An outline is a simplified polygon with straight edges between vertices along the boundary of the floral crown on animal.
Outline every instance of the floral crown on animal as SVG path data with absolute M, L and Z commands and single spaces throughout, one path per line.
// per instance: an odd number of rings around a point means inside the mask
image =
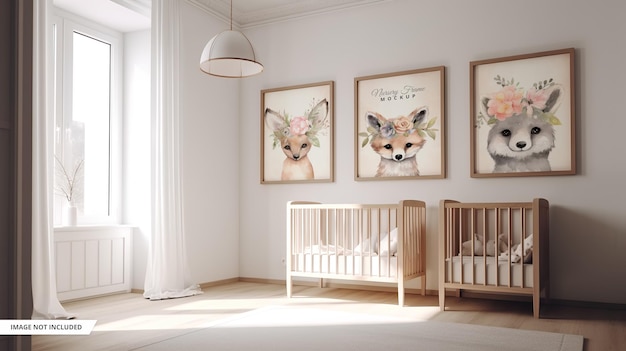
M 311 107 L 305 110 L 302 116 L 291 117 L 285 110 L 281 113 L 266 108 L 266 122 L 268 114 L 278 118 L 274 118 L 271 127 L 273 130 L 271 135 L 273 139 L 272 147 L 275 149 L 277 145 L 280 145 L 283 139 L 295 136 L 306 135 L 313 146 L 319 147 L 320 143 L 318 135 L 325 135 L 330 126 L 330 122 L 328 118 L 328 101 L 324 99 L 320 101 L 313 99 L 311 103 Z
M 560 87 L 556 84 L 552 78 L 534 83 L 532 88 L 525 91 L 519 86 L 519 82 L 515 82 L 514 78 L 508 80 L 498 74 L 494 79 L 498 85 L 502 87 L 499 91 L 482 98 L 480 102 L 482 110 L 478 115 L 477 122 L 478 127 L 484 123 L 491 125 L 510 117 L 514 115 L 526 114 L 529 118 L 537 118 L 553 125 L 561 125 L 561 121 L 553 114 L 558 106 L 555 106 L 561 94 Z
M 393 119 L 387 120 L 377 129 L 370 125 L 367 128 L 367 132 L 362 132 L 358 134 L 361 137 L 365 138 L 360 147 L 364 147 L 373 141 L 375 137 L 379 135 L 384 138 L 393 138 L 399 136 L 407 136 L 416 131 L 421 137 L 425 138 L 427 135 L 435 141 L 437 129 L 433 128 L 434 124 L 436 123 L 437 117 L 432 118 L 425 123 L 424 118 L 416 119 L 414 123 L 411 118 L 404 116 Z M 427 110 L 424 106 L 422 109 Z

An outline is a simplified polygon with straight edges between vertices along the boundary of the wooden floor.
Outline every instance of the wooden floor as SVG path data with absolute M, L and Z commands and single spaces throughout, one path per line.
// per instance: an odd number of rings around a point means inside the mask
M 138 294 L 120 294 L 63 304 L 67 311 L 77 315 L 78 319 L 97 320 L 96 329 L 88 336 L 32 336 L 32 351 L 64 350 L 128 350 L 162 341 L 186 333 L 213 321 L 267 306 L 284 305 L 307 305 L 347 311 L 354 310 L 442 322 L 463 323 L 584 335 L 584 351 L 597 351 L 626 350 L 626 310 L 614 310 L 556 306 L 546 306 L 541 319 L 533 319 L 531 302 L 494 301 L 474 298 L 447 298 L 447 310 L 440 313 L 437 296 L 407 295 L 404 308 L 397 305 L 397 294 L 388 292 L 378 292 L 344 289 L 294 286 L 294 298 L 286 299 L 284 285 L 238 282 L 205 289 L 204 294 L 186 298 L 160 301 L 147 301 Z M 179 349 L 184 350 L 184 344 Z

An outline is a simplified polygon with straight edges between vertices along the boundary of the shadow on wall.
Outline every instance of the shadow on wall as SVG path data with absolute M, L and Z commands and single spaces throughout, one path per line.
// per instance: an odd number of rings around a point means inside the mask
M 626 256 L 623 251 L 626 246 L 626 233 L 623 228 L 617 228 L 603 222 L 596 217 L 589 216 L 587 213 L 560 206 L 551 206 L 550 259 L 550 280 L 551 296 L 556 299 L 567 300 L 626 304 L 626 282 L 624 268 L 626 264 Z

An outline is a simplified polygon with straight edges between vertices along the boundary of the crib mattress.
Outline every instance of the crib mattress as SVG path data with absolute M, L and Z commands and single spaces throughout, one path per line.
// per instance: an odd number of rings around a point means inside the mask
M 529 288 L 533 286 L 533 264 L 511 264 L 506 260 L 499 260 L 494 257 L 476 257 L 466 256 L 462 257 L 456 256 L 451 258 L 446 259 L 446 283 L 455 283 L 496 286 L 509 286 L 509 279 L 511 282 L 510 286 Z
M 309 253 L 293 254 L 292 272 L 332 274 L 371 277 L 376 277 L 395 278 L 397 275 L 397 256 L 361 255 L 325 254 Z

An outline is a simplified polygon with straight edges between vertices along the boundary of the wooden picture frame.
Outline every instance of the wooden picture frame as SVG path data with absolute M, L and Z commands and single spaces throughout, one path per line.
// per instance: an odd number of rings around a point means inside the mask
M 329 182 L 334 181 L 334 81 L 328 81 L 316 83 L 261 90 L 261 163 L 260 178 L 262 184 L 281 183 L 296 183 Z
M 354 78 L 355 98 L 355 180 L 437 179 L 446 177 L 445 157 L 445 66 L 427 68 Z
M 575 136 L 575 87 L 574 66 L 575 48 L 564 49 L 470 62 L 470 138 L 471 146 L 470 157 L 471 177 L 543 176 L 552 175 L 576 175 Z

